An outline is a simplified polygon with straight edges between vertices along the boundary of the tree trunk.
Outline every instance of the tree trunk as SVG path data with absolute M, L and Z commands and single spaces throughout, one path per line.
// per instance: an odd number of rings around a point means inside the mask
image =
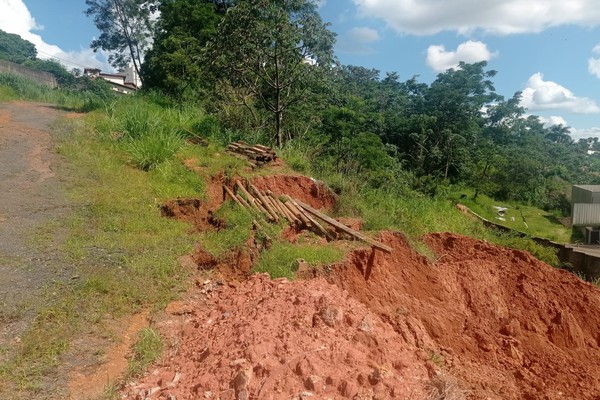
M 281 147 L 283 144 L 283 137 L 282 124 L 283 114 L 281 110 L 277 110 L 275 113 L 276 125 L 276 133 L 277 147 Z

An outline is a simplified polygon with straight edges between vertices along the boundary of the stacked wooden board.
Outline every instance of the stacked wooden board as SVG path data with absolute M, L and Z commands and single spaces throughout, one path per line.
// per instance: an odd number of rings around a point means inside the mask
M 261 191 L 252 184 L 244 185 L 237 179 L 232 189 L 224 185 L 223 188 L 227 195 L 249 212 L 275 223 L 285 219 L 292 226 L 305 229 L 310 229 L 330 240 L 334 239 L 322 223 L 330 224 L 335 229 L 346 233 L 380 250 L 391 252 L 392 248 L 376 241 L 359 232 L 354 230 L 300 201 L 285 195 L 275 195 L 271 190 Z M 259 228 L 259 224 L 255 219 L 254 224 Z
M 272 148 L 258 144 L 254 145 L 250 145 L 242 141 L 230 143 L 227 147 L 227 151 L 240 158 L 244 159 L 248 164 L 254 168 L 258 166 L 262 166 L 269 163 L 277 158 L 275 151 Z

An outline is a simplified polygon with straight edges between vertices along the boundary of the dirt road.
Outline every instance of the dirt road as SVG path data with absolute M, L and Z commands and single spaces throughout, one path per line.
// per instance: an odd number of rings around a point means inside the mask
M 44 300 L 43 292 L 53 282 L 69 275 L 70 265 L 56 249 L 61 239 L 56 233 L 58 224 L 69 212 L 69 204 L 65 196 L 65 186 L 56 173 L 63 160 L 54 152 L 56 141 L 51 132 L 51 126 L 61 112 L 51 106 L 20 102 L 0 103 L 0 347 L 10 350 L 33 319 Z M 6 353 L 0 351 L 0 362 Z

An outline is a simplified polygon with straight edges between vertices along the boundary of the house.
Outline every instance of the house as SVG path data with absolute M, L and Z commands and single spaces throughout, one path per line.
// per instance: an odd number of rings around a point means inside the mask
M 89 77 L 92 79 L 100 78 L 106 80 L 110 85 L 114 91 L 123 94 L 131 94 L 138 90 L 141 86 L 141 80 L 132 65 L 124 71 L 119 73 L 103 73 L 99 68 L 84 68 L 84 75 Z
M 586 238 L 586 244 L 600 244 L 600 185 L 574 185 L 572 188 L 572 212 L 573 226 L 581 228 Z

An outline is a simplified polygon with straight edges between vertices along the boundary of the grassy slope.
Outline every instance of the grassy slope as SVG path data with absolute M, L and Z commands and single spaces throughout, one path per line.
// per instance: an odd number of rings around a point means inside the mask
M 514 204 L 510 202 L 498 202 L 491 198 L 485 195 L 479 194 L 477 199 L 473 200 L 473 190 L 463 190 L 450 196 L 453 201 L 463 204 L 479 215 L 491 221 L 510 228 L 530 235 L 549 239 L 557 242 L 568 243 L 571 239 L 572 230 L 562 225 L 553 214 L 535 207 L 519 204 Z M 502 220 L 494 206 L 504 207 L 508 208 L 505 213 L 504 220 Z M 463 194 L 468 196 L 465 198 L 459 198 Z
M 43 380 L 52 376 L 71 340 L 78 332 L 99 330 L 102 318 L 130 313 L 142 307 L 157 309 L 163 306 L 181 290 L 187 273 L 178 266 L 175 258 L 190 251 L 198 239 L 217 256 L 244 244 L 249 237 L 250 219 L 236 206 L 227 206 L 220 215 L 228 224 L 228 229 L 196 235 L 188 235 L 189 225 L 160 217 L 157 206 L 164 200 L 179 197 L 203 197 L 205 187 L 204 179 L 220 171 L 230 177 L 242 173 L 243 165 L 239 160 L 224 155 L 218 143 L 223 143 L 228 133 L 214 132 L 209 147 L 181 146 L 175 158 L 160 159 L 146 173 L 134 165 L 145 166 L 138 160 L 139 148 L 131 145 L 131 138 L 115 139 L 157 132 L 179 135 L 181 130 L 191 131 L 204 114 L 199 110 L 162 110 L 140 99 L 128 98 L 105 106 L 103 110 L 88 115 L 85 122 L 78 120 L 64 120 L 56 127 L 65 138 L 60 150 L 73 167 L 60 172 L 70 184 L 72 197 L 80 209 L 73 218 L 59 223 L 72 232 L 64 250 L 70 254 L 82 277 L 80 284 L 56 288 L 62 295 L 42 312 L 22 342 L 19 358 L 0 366 L 0 378 L 17 385 L 16 390 L 35 395 Z M 429 198 L 408 192 L 402 197 L 384 190 L 362 190 L 354 181 L 339 177 L 321 176 L 325 180 L 333 179 L 345 186 L 337 214 L 362 217 L 370 230 L 390 228 L 404 231 L 423 252 L 427 251 L 418 240 L 419 236 L 432 231 L 451 231 L 529 250 L 540 257 L 553 258 L 531 242 L 507 236 L 498 236 L 483 228 L 481 224 L 461 214 L 446 200 Z M 292 276 L 293 261 L 299 257 L 313 263 L 337 261 L 343 254 L 333 246 L 316 246 L 313 240 L 291 245 L 280 238 L 282 226 L 270 226 L 262 233 L 274 239 L 270 249 L 262 253 L 256 270 L 269 272 L 276 276 Z M 203 171 L 201 176 L 189 172 L 180 161 L 196 157 Z M 289 156 L 309 174 L 303 154 L 288 151 L 283 154 Z M 13 89 L 0 89 L 2 98 L 25 97 Z M 153 338 L 151 348 L 159 347 Z

